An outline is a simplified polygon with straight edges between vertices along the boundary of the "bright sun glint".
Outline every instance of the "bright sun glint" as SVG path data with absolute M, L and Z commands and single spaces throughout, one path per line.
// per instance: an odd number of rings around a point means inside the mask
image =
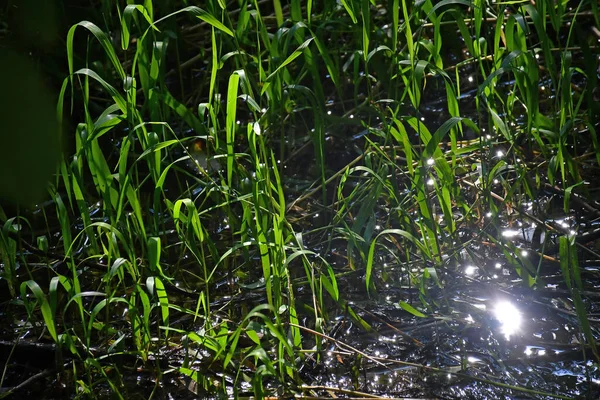
M 494 311 L 495 316 L 501 324 L 501 331 L 505 336 L 508 341 L 512 335 L 519 330 L 521 323 L 521 315 L 519 311 L 513 304 L 506 301 L 502 301 L 497 304 Z

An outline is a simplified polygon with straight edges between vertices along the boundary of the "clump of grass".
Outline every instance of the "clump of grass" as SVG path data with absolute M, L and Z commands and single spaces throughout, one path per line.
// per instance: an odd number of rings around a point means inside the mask
M 345 314 L 365 331 L 375 330 L 343 290 L 348 275 L 360 274 L 365 288 L 352 288 L 376 303 L 387 284 L 417 289 L 415 301 L 398 301 L 399 308 L 419 319 L 441 314 L 445 308 L 430 295 L 456 274 L 474 243 L 491 242 L 527 287 L 539 286 L 545 276 L 516 246 L 494 236 L 514 210 L 523 218 L 536 219 L 519 205 L 536 199 L 546 184 L 561 189 L 565 214 L 572 212 L 571 193 L 589 194 L 581 180 L 600 164 L 594 121 L 599 112 L 592 93 L 596 83 L 594 54 L 588 34 L 575 28 L 580 20 L 598 25 L 595 2 L 581 2 L 575 11 L 547 3 L 499 5 L 454 1 L 410 3 L 394 1 L 385 6 L 369 2 L 346 1 L 321 5 L 292 1 L 289 6 L 243 1 L 233 5 L 220 1 L 168 11 L 149 2 L 120 8 L 107 0 L 103 6 L 115 16 L 104 29 L 89 21 L 78 22 L 68 31 L 66 51 L 69 71 L 59 94 L 58 117 L 75 119 L 71 153 L 65 154 L 50 192 L 51 206 L 42 208 L 45 228 L 42 234 L 23 217 L 5 218 L 0 238 L 3 273 L 13 299 L 20 299 L 31 331 L 47 332 L 74 373 L 75 390 L 92 396 L 97 386 L 106 384 L 120 399 L 129 391 L 122 378 L 133 365 L 153 374 L 158 391 L 165 374 L 177 374 L 193 380 L 198 394 L 287 395 L 303 388 L 303 366 L 319 361 L 335 315 Z M 560 269 L 572 298 L 582 334 L 597 360 L 595 332 L 588 317 L 575 236 L 542 222 L 547 234 L 558 233 Z M 335 169 L 338 154 L 327 147 L 334 130 L 347 148 L 360 146 L 360 154 Z M 201 139 L 212 163 L 196 164 L 188 144 Z M 490 379 L 484 382 L 507 390 L 547 396 L 551 394 Z M 443 97 L 436 121 L 432 121 L 430 88 Z M 398 282 L 386 259 L 409 270 Z M 444 50 L 453 46 L 465 47 L 462 60 Z M 332 254 L 343 248 L 344 267 L 334 265 Z M 310 188 L 294 194 L 294 179 Z M 179 353 L 165 360 L 160 355 L 175 347 Z M 303 223 L 318 212 L 322 218 L 316 223 Z M 292 165 L 300 158 L 315 167 Z M 430 368 L 432 373 L 448 373 L 445 369 Z M 446 320 L 456 318 L 446 307 Z

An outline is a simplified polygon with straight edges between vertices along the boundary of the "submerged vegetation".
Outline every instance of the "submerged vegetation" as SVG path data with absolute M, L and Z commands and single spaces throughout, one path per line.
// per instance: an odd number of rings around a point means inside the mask
M 1 319 L 4 362 L 0 395 L 84 398 L 307 397 L 574 398 L 600 397 L 598 293 L 600 283 L 598 243 L 600 155 L 597 136 L 600 118 L 600 25 L 597 1 L 367 1 L 206 1 L 199 7 L 176 1 L 131 3 L 95 0 L 99 19 L 75 23 L 65 36 L 66 73 L 56 101 L 65 150 L 45 203 L 0 207 Z

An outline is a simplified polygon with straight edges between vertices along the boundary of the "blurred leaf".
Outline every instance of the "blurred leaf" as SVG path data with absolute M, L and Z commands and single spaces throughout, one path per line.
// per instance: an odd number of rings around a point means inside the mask
M 0 198 L 19 203 L 32 203 L 41 198 L 46 191 L 47 184 L 55 171 L 60 155 L 60 141 L 59 128 L 55 111 L 55 96 L 45 88 L 40 75 L 34 68 L 28 59 L 5 49 L 0 57 L 0 74 L 3 78 L 2 82 L 4 105 L 0 110 L 0 118 L 2 122 L 2 129 L 0 133 L 0 168 L 3 172 L 0 176 Z

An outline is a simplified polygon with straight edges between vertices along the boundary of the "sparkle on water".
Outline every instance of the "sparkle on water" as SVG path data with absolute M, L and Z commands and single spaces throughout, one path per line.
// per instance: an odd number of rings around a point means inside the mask
M 519 235 L 520 233 L 519 231 L 515 230 L 507 229 L 502 232 L 502 236 L 507 238 L 511 238 Z
M 519 330 L 521 323 L 521 315 L 518 309 L 511 303 L 507 301 L 500 301 L 496 306 L 494 310 L 495 317 L 501 324 L 500 330 L 505 336 L 507 340 L 510 340 L 510 336 L 517 332 Z

